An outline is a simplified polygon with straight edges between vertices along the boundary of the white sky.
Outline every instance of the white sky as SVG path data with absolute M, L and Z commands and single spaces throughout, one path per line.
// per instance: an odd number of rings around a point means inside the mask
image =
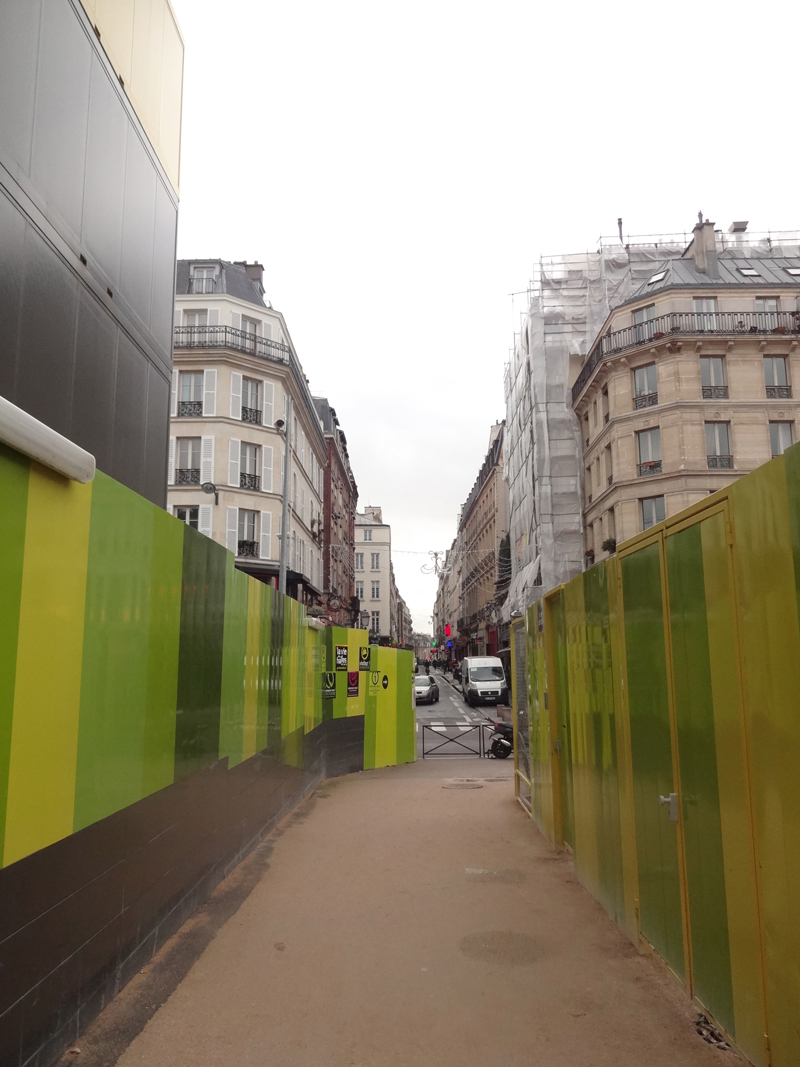
M 340 417 L 363 504 L 378 504 L 392 526 L 396 577 L 419 630 L 429 631 L 437 580 L 419 573 L 428 550 L 447 548 L 454 537 L 458 510 L 468 494 L 487 450 L 490 424 L 504 417 L 502 376 L 523 302 L 508 295 L 525 288 L 538 255 L 584 250 L 614 232 L 620 215 L 629 234 L 689 231 L 700 209 L 725 230 L 733 219 L 749 219 L 751 230 L 798 228 L 800 218 L 799 78 L 792 49 L 800 37 L 800 7 L 795 0 L 675 0 L 650 6 L 621 0 L 587 3 L 445 0 L 281 0 L 172 0 L 186 43 L 179 255 L 263 261 L 267 296 L 284 314 L 313 393 L 327 396 Z

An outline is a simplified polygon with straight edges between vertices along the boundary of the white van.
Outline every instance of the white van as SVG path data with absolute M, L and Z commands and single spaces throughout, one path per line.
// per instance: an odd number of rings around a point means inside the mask
M 463 695 L 470 705 L 508 703 L 508 689 L 501 660 L 496 657 L 464 657 L 461 666 L 461 683 Z

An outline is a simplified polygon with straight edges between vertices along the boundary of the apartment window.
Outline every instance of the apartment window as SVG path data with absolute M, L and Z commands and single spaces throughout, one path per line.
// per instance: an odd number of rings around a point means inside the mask
M 374 551 L 371 555 L 371 570 L 380 570 L 380 553 Z
M 593 496 L 592 491 L 592 469 L 590 465 L 585 468 L 585 487 L 587 503 L 591 504 Z
M 717 320 L 716 316 L 717 308 L 717 302 L 716 297 L 695 297 L 693 300 L 693 310 L 695 314 L 695 328 L 698 332 L 715 331 L 717 328 Z
M 731 469 L 733 465 L 730 444 L 729 422 L 705 422 L 705 429 L 708 469 Z
M 237 552 L 238 556 L 257 557 L 258 553 L 258 548 L 256 534 L 256 514 L 255 510 L 239 509 L 238 516 L 238 541 Z
M 355 571 L 364 571 L 364 552 L 355 552 Z
M 372 611 L 371 616 L 370 629 L 373 634 L 380 634 L 380 611 Z
M 260 477 L 258 473 L 258 446 L 243 441 L 240 446 L 240 487 L 260 492 Z
M 605 513 L 604 520 L 606 539 L 616 540 L 615 517 L 615 510 L 612 508 Z
M 365 529 L 364 532 L 364 538 L 363 536 L 364 541 L 372 541 L 373 530 Z
M 261 385 L 260 381 L 243 378 L 242 383 L 242 421 L 258 425 L 262 424 L 261 393 Z
M 778 314 L 779 306 L 779 301 L 777 297 L 761 297 L 755 299 L 755 310 L 757 314 L 756 324 L 760 330 L 774 330 L 779 324 Z
M 652 429 L 641 431 L 636 434 L 638 455 L 638 476 L 657 474 L 662 472 L 662 462 L 660 436 L 660 428 L 656 427 Z
M 658 403 L 657 380 L 657 372 L 655 362 L 634 369 L 634 400 L 635 408 L 639 409 L 654 406 Z
M 771 421 L 769 425 L 772 457 L 780 455 L 792 444 L 793 439 L 792 422 L 785 422 Z
M 371 599 L 380 599 L 380 581 L 371 581 Z
M 178 417 L 200 417 L 203 413 L 203 371 L 180 372 L 177 412 Z
M 764 372 L 767 398 L 791 399 L 791 389 L 788 382 L 786 363 L 785 357 L 779 356 L 764 357 Z
M 665 497 L 662 495 L 653 497 L 641 498 L 640 502 L 642 529 L 646 530 L 665 519 Z
M 355 583 L 355 596 L 360 600 L 364 600 L 364 584 L 363 580 L 357 580 Z
M 192 277 L 190 280 L 190 291 L 197 294 L 210 293 L 214 291 L 214 276 L 215 272 L 214 267 L 201 267 L 197 266 L 192 269 Z
M 588 446 L 590 438 L 588 411 L 583 417 L 583 421 L 584 435 L 585 445 Z
M 176 456 L 175 485 L 200 485 L 200 463 L 201 437 L 190 438 L 177 438 L 176 443 Z
M 175 507 L 173 512 L 176 518 L 193 528 L 198 530 L 199 516 L 199 507 Z
M 184 326 L 191 328 L 199 328 L 206 327 L 208 323 L 208 311 L 205 309 L 184 310 Z
M 703 398 L 724 399 L 728 398 L 728 388 L 726 382 L 724 357 L 700 357 L 700 363 L 702 394 Z
M 607 388 L 602 391 L 602 403 L 603 423 L 606 424 L 609 422 L 609 396 Z
M 633 322 L 635 330 L 635 337 L 637 342 L 641 342 L 650 338 L 654 332 L 654 328 L 652 324 L 655 317 L 655 305 L 651 304 L 641 308 L 635 309 L 633 313 Z
M 605 448 L 605 474 L 607 481 L 607 485 L 609 486 L 613 484 L 613 474 L 612 453 L 611 446 L 607 445 Z

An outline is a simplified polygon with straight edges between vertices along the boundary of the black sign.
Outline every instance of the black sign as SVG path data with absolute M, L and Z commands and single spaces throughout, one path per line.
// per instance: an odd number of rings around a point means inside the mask
M 370 650 L 369 646 L 360 646 L 359 653 L 359 671 L 370 671 Z
M 388 675 L 384 674 L 382 680 L 382 685 L 384 690 L 388 689 L 389 684 L 389 680 Z
M 323 672 L 322 677 L 322 699 L 334 699 L 336 695 L 336 676 L 335 672 Z
M 337 671 L 342 670 L 346 671 L 348 667 L 348 646 L 341 646 L 337 645 L 335 651 L 335 666 Z
M 359 693 L 359 671 L 349 672 L 348 673 L 347 697 L 357 697 Z

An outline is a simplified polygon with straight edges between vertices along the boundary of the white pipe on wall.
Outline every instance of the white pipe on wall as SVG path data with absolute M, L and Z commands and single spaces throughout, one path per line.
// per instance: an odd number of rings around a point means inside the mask
M 96 468 L 94 456 L 0 396 L 0 441 L 70 479 L 83 483 L 93 481 Z

